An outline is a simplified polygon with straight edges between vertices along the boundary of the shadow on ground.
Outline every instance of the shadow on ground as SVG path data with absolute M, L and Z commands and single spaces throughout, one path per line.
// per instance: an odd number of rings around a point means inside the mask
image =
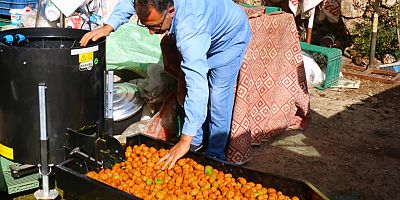
M 253 148 L 254 152 L 253 159 L 245 166 L 260 171 L 276 173 L 286 176 L 309 181 L 319 189 L 331 199 L 336 200 L 381 199 L 400 199 L 400 105 L 400 85 L 391 89 L 375 95 L 360 99 L 355 96 L 343 97 L 332 95 L 319 95 L 323 94 L 332 93 L 336 91 L 318 91 L 311 97 L 312 123 L 310 127 L 304 131 L 288 131 L 263 145 Z

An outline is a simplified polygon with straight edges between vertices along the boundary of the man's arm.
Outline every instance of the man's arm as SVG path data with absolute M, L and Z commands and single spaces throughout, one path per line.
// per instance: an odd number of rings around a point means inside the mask
M 183 57 L 183 61 L 181 67 L 185 75 L 185 77 L 187 92 L 184 105 L 185 113 L 185 118 L 182 130 L 182 134 L 179 142 L 175 146 L 171 148 L 170 152 L 160 159 L 158 163 L 165 161 L 161 169 L 167 168 L 171 169 L 178 159 L 184 156 L 189 150 L 192 139 L 201 127 L 205 120 L 207 113 L 207 107 L 209 94 L 208 81 L 207 75 L 209 70 L 207 59 L 207 53 L 211 44 L 211 36 L 205 33 L 196 33 L 194 29 L 189 28 L 181 31 L 186 33 L 181 37 L 177 36 L 177 45 Z
M 205 33 L 197 34 L 179 40 L 177 45 L 180 50 L 183 60 L 181 64 L 181 68 L 185 75 L 185 79 L 187 91 L 184 104 L 185 116 L 184 123 L 182 129 L 182 133 L 191 136 L 195 136 L 198 131 L 202 126 L 206 118 L 209 95 L 208 74 L 209 68 L 207 60 L 207 51 L 209 50 L 211 43 L 211 36 Z
M 117 30 L 121 25 L 129 21 L 130 17 L 136 13 L 135 11 L 134 4 L 134 0 L 120 0 L 114 8 L 112 13 L 107 21 L 107 24 L 111 26 L 114 29 L 112 30 Z
M 132 0 L 122 0 L 118 2 L 118 3 L 114 8 L 112 13 L 109 18 L 106 25 L 100 28 L 94 30 L 84 35 L 80 41 L 80 45 L 82 46 L 86 46 L 89 42 L 90 41 L 96 41 L 101 38 L 103 37 L 107 37 L 112 31 L 116 30 L 123 24 L 129 21 L 130 17 L 135 13 L 134 5 L 134 1 Z

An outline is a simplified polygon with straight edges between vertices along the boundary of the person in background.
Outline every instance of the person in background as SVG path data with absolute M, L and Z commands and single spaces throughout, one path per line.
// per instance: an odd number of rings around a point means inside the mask
M 148 28 L 150 34 L 165 34 L 176 39 L 176 45 L 182 57 L 181 68 L 184 74 L 187 91 L 184 102 L 184 108 L 185 116 L 180 139 L 178 143 L 170 149 L 169 153 L 160 159 L 159 163 L 164 162 L 163 169 L 167 167 L 171 169 L 177 160 L 183 156 L 190 150 L 197 150 L 203 146 L 203 139 L 208 141 L 207 155 L 223 161 L 225 160 L 225 149 L 229 137 L 234 99 L 234 90 L 241 64 L 251 37 L 251 32 L 247 16 L 243 9 L 231 0 L 121 0 L 114 9 L 106 25 L 84 35 L 80 42 L 81 46 L 85 46 L 90 42 L 109 35 L 112 31 L 116 30 L 124 23 L 128 22 L 131 16 L 136 13 L 138 17 L 137 25 Z

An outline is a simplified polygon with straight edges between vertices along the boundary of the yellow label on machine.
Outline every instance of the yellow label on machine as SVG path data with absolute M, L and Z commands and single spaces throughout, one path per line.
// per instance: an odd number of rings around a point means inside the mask
M 13 160 L 13 149 L 4 145 L 0 144 L 0 155 L 1 155 L 9 159 Z
M 87 52 L 89 53 L 85 53 L 79 54 L 79 63 L 83 63 L 91 61 L 95 60 L 94 59 L 94 52 Z

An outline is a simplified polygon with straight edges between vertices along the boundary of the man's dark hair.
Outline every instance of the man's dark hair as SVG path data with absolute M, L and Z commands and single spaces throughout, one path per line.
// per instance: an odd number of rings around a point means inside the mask
M 148 17 L 150 13 L 150 9 L 153 8 L 157 10 L 157 11 L 161 13 L 165 12 L 168 8 L 169 6 L 173 5 L 173 0 L 134 0 L 135 9 L 138 16 L 139 16 L 142 18 L 146 18 Z M 136 9 L 139 7 L 141 9 Z

